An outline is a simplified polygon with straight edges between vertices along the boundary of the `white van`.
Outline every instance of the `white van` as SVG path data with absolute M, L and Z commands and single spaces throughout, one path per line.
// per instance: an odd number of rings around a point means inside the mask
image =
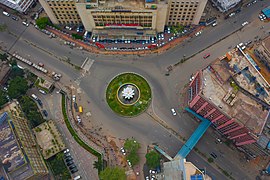
M 10 15 L 10 14 L 4 11 L 3 12 L 4 15 L 9 17 Z
M 81 178 L 81 176 L 77 176 L 73 179 L 76 180 L 77 180 Z

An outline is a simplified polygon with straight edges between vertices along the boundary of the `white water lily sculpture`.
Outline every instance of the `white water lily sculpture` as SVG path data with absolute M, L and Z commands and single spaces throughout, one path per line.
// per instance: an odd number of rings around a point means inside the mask
M 133 89 L 131 87 L 127 87 L 125 88 L 124 88 L 122 92 L 122 96 L 126 99 L 132 99 L 135 94 Z

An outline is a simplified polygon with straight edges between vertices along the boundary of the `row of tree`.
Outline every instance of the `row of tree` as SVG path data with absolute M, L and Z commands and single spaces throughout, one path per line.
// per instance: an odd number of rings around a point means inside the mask
M 125 142 L 124 147 L 127 153 L 127 158 L 131 163 L 132 167 L 133 166 L 139 163 L 139 160 L 138 151 L 140 147 L 140 144 L 133 138 L 131 139 L 127 139 Z M 126 176 L 125 171 L 123 168 L 117 167 L 108 167 L 101 171 L 99 175 L 99 176 L 101 180 L 126 180 Z M 146 163 L 149 168 L 151 169 L 155 169 L 160 165 L 160 161 L 161 157 L 156 151 L 152 150 L 145 155 L 146 159 Z M 98 169 L 102 168 L 102 164 L 101 164 L 96 161 L 93 165 L 94 165 L 94 168 Z

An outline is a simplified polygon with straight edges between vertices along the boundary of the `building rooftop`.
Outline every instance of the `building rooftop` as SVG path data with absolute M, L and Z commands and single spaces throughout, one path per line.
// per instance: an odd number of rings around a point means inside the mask
M 28 163 L 24 160 L 24 156 L 21 149 L 20 150 L 20 145 L 16 139 L 15 135 L 12 128 L 11 127 L 12 123 L 10 122 L 8 114 L 6 112 L 1 114 L 0 115 L 0 158 L 4 168 L 7 173 L 11 172 L 16 169 L 26 164 Z
M 8 104 L 0 111 L 0 115 L 4 114 L 4 118 L 0 118 L 0 158 L 4 166 L 5 170 L 8 175 L 10 179 L 27 179 L 34 176 L 38 178 L 47 174 L 48 174 L 47 168 L 39 152 L 34 138 L 28 126 L 28 122 L 22 115 L 21 108 L 16 104 L 19 102 L 13 102 Z M 23 148 L 23 151 L 20 149 Z
M 118 11 L 125 10 L 134 10 L 144 9 L 149 6 L 146 6 L 146 4 L 150 5 L 150 10 L 151 9 L 156 9 L 156 4 L 162 4 L 167 3 L 167 0 L 127 0 L 79 0 L 76 2 L 81 3 L 85 3 L 94 5 L 92 6 L 92 7 L 96 8 L 96 6 L 98 6 L 98 9 L 105 9 L 112 10 L 110 9 L 116 10 L 120 10 Z M 97 4 L 95 5 L 93 4 Z M 151 6 L 152 5 L 154 6 Z
M 268 115 L 270 98 L 269 95 L 269 88 L 266 81 L 262 77 L 254 65 L 248 60 L 249 56 L 243 52 L 237 49 L 234 49 L 226 54 L 226 55 L 218 59 L 202 71 L 202 94 L 226 114 L 241 124 L 249 128 L 256 135 L 261 134 Z

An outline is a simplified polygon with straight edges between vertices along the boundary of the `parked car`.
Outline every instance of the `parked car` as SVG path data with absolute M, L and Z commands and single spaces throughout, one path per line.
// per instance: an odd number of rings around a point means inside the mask
M 71 150 L 68 149 L 67 148 L 64 152 L 65 155 L 67 153 Z
M 71 161 L 67 163 L 67 166 L 70 166 L 74 164 L 74 163 L 75 162 Z
M 249 23 L 246 21 L 242 23 L 242 25 L 243 27 Z
M 14 16 L 12 16 L 12 19 L 16 21 L 20 20 L 19 19 L 18 17 Z
M 73 160 L 73 158 L 71 157 L 67 157 L 65 160 L 67 163 Z
M 10 15 L 8 12 L 4 11 L 3 12 L 4 15 L 9 17 Z
M 204 55 L 203 58 L 205 59 L 209 57 L 210 57 L 210 53 L 208 53 Z
M 122 147 L 121 146 L 120 150 L 123 155 L 126 155 L 125 149 Z
M 30 24 L 25 21 L 24 21 L 21 23 L 27 27 L 30 26 L 28 25 Z
M 39 92 L 42 94 L 46 95 L 47 93 L 43 90 L 39 89 Z
M 79 111 L 77 103 L 75 101 L 74 106 L 74 108 L 77 113 Z
M 70 171 L 72 174 L 73 174 L 79 171 L 77 170 L 79 169 L 75 168 Z
M 70 171 L 71 170 L 77 167 L 75 166 L 77 165 L 71 165 L 73 166 L 69 166 Z
M 176 116 L 177 115 L 175 109 L 173 107 L 171 110 L 173 116 Z
M 42 112 L 45 117 L 49 116 L 48 115 L 47 111 L 45 110 L 42 111 Z
M 37 99 L 38 104 L 42 107 L 43 105 L 42 101 L 39 99 Z
M 75 102 L 76 102 L 76 96 L 74 95 L 72 95 L 72 101 Z
M 38 97 L 34 94 L 32 94 L 31 97 L 36 100 L 38 100 Z

